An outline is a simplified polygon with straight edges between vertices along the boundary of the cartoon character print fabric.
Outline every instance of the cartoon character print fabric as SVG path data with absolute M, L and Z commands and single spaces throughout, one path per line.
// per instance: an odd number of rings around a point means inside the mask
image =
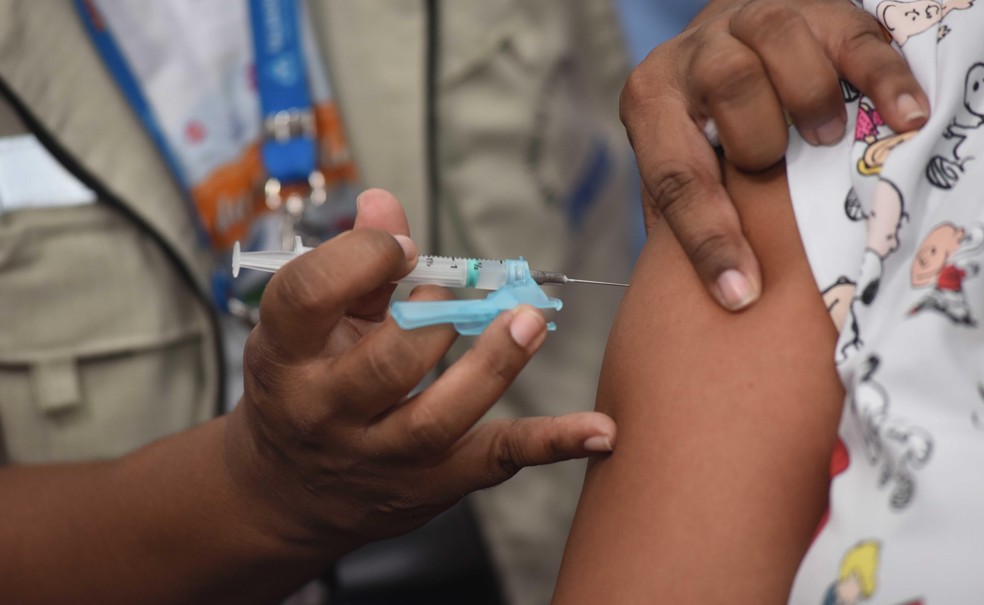
M 830 495 L 830 510 L 801 567 L 791 595 L 791 603 L 976 603 L 984 593 L 984 577 L 976 570 L 984 537 L 984 356 L 984 279 L 979 270 L 984 258 L 984 66 L 984 9 L 974 0 L 864 0 L 863 8 L 878 18 L 931 99 L 932 115 L 920 132 L 894 133 L 887 127 L 870 100 L 844 85 L 850 135 L 833 148 L 812 148 L 792 133 L 787 162 L 790 190 L 801 235 L 819 289 L 841 334 L 835 358 L 847 393 L 839 433 L 842 448 Z

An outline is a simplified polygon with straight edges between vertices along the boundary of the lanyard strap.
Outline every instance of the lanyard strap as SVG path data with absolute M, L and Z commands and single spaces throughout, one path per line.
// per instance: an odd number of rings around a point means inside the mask
M 263 121 L 264 139 L 261 146 L 262 160 L 269 176 L 285 183 L 306 182 L 317 166 L 315 123 L 303 49 L 300 12 L 297 0 L 248 0 L 255 60 L 257 84 Z

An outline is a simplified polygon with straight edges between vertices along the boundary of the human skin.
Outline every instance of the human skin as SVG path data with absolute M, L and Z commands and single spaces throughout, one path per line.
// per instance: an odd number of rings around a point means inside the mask
M 826 507 L 830 460 L 844 396 L 834 365 L 835 330 L 812 277 L 795 227 L 782 166 L 753 177 L 728 168 L 724 172 L 727 189 L 736 205 L 748 240 L 761 262 L 764 288 L 760 302 L 736 315 L 724 311 L 707 295 L 674 235 L 663 221 L 654 224 L 615 322 L 602 369 L 596 409 L 609 413 L 620 426 L 619 446 L 611 457 L 590 464 L 565 554 L 554 600 L 555 605 L 646 603 L 781 603 L 787 598 L 795 572 Z
M 372 190 L 360 196 L 355 228 L 290 262 L 278 271 L 263 294 L 260 323 L 250 336 L 244 356 L 245 395 L 232 413 L 148 446 L 117 460 L 95 463 L 6 467 L 0 471 L 0 601 L 14 603 L 185 604 L 274 603 L 326 569 L 334 559 L 364 544 L 415 529 L 471 491 L 500 483 L 526 465 L 552 462 L 611 450 L 615 436 L 612 420 L 595 412 L 487 423 L 473 428 L 546 338 L 546 321 L 538 311 L 525 305 L 500 315 L 457 362 L 413 398 L 407 396 L 455 340 L 455 330 L 445 325 L 404 332 L 385 314 L 393 282 L 414 267 L 416 253 L 400 203 L 385 191 Z M 449 292 L 427 286 L 412 293 L 414 300 L 444 300 Z
M 761 281 L 758 263 L 742 231 L 742 224 L 721 181 L 717 157 L 703 133 L 708 121 L 713 119 L 724 156 L 744 170 L 763 170 L 775 165 L 786 154 L 787 118 L 810 144 L 831 145 L 843 136 L 846 116 L 839 79 L 844 78 L 871 100 L 888 126 L 898 133 L 920 128 L 929 116 L 929 102 L 902 58 L 890 45 L 876 19 L 847 0 L 711 0 L 683 33 L 652 51 L 631 73 L 621 95 L 620 112 L 641 171 L 644 217 L 649 225 L 660 215 L 669 224 L 708 290 L 723 307 L 736 311 L 756 301 Z
M 866 248 L 872 251 L 883 259 L 896 250 L 899 244 L 898 234 L 903 216 L 903 202 L 899 193 L 895 186 L 885 180 L 879 180 L 876 186 L 872 210 L 867 218 L 866 231 Z

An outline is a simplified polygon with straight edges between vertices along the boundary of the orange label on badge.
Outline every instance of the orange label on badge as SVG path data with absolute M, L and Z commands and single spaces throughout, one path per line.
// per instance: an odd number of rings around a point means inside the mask
M 201 182 L 192 188 L 191 193 L 200 217 L 216 250 L 227 250 L 236 241 L 245 238 L 254 218 L 267 210 L 262 196 L 258 195 L 265 180 L 265 172 L 262 165 L 258 144 L 253 144 L 245 150 L 238 160 L 224 165 L 215 170 Z

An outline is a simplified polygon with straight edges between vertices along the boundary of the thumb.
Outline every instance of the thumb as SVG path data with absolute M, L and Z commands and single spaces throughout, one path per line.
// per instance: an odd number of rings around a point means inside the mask
M 547 464 L 611 452 L 615 442 L 616 429 L 614 421 L 607 415 L 597 412 L 584 412 L 555 417 L 540 417 L 491 421 L 474 430 L 461 441 L 462 446 L 450 461 L 447 475 L 451 483 L 457 482 L 455 493 L 464 494 L 496 485 L 511 477 L 524 467 Z

